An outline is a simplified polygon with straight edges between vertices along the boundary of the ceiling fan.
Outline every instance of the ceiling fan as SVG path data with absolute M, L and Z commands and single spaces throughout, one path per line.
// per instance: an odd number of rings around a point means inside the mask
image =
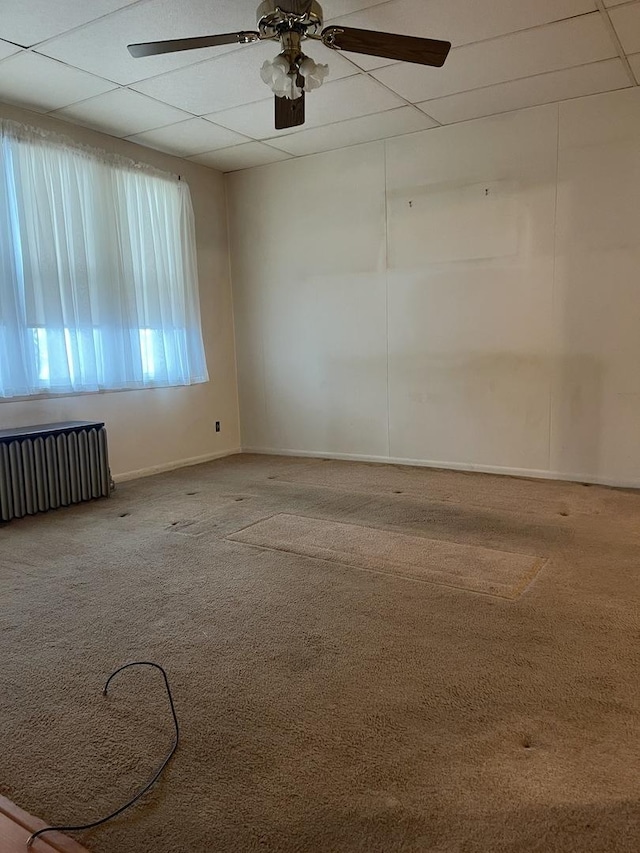
M 275 95 L 275 127 L 279 130 L 302 125 L 305 120 L 305 93 L 319 87 L 328 73 L 328 66 L 317 64 L 301 51 L 302 40 L 315 39 L 332 49 L 439 67 L 443 65 L 451 47 L 451 42 L 338 26 L 329 26 L 323 29 L 323 10 L 318 0 L 264 0 L 257 8 L 257 30 L 182 39 L 176 39 L 127 45 L 132 57 L 144 57 L 165 53 L 237 43 L 250 44 L 263 40 L 276 40 L 281 42 L 282 52 L 271 62 L 265 62 L 261 71 L 262 80 L 271 87 Z

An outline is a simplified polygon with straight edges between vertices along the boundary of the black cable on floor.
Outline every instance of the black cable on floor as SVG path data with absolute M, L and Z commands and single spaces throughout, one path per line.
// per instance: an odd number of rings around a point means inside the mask
M 148 792 L 158 779 L 176 751 L 179 740 L 179 728 L 172 695 L 167 675 L 163 667 L 158 664 L 147 661 L 136 661 L 123 665 L 110 675 L 103 690 L 103 695 L 107 695 L 108 686 L 113 678 L 123 670 L 133 666 L 150 666 L 156 668 L 162 673 L 173 719 L 175 731 L 173 744 L 169 753 L 153 777 L 143 789 L 124 805 L 105 817 L 87 824 L 72 826 L 52 826 L 41 829 L 33 833 L 27 840 L 27 848 L 31 847 L 36 838 L 50 831 L 71 832 L 86 830 L 97 827 L 116 817 L 137 802 L 144 794 Z

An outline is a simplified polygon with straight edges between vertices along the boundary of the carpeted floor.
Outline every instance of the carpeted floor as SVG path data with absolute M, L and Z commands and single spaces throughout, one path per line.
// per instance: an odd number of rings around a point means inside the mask
M 160 661 L 168 670 L 183 734 L 180 748 L 162 781 L 133 811 L 77 839 L 97 853 L 499 853 L 638 853 L 640 837 L 640 493 L 579 485 L 377 465 L 245 455 L 120 486 L 112 499 L 25 520 L 0 528 L 0 792 L 50 822 L 85 822 L 119 806 L 150 776 L 170 744 L 171 726 L 158 673 L 130 670 L 120 676 L 106 699 L 100 694 L 105 677 L 121 663 L 138 658 Z M 455 554 L 464 555 L 466 583 L 460 586 Z

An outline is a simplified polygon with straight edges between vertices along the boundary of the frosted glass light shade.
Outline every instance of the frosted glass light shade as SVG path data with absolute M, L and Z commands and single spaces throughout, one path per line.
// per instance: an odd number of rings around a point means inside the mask
M 297 83 L 298 75 L 302 76 L 304 83 L 304 91 L 309 92 L 320 87 L 329 72 L 328 65 L 318 64 L 309 57 L 303 57 L 298 69 L 294 67 L 292 71 L 286 57 L 280 54 L 272 61 L 267 60 L 263 64 L 261 70 L 261 78 L 272 90 L 278 97 L 284 97 L 294 100 L 301 96 L 302 90 Z
M 304 90 L 309 92 L 320 87 L 329 72 L 329 66 L 324 64 L 317 64 L 314 60 L 306 56 L 300 65 L 299 70 L 305 81 Z
M 289 73 L 289 64 L 285 57 L 279 55 L 272 61 L 266 60 L 263 64 L 261 70 L 261 78 L 272 90 L 276 96 L 288 98 L 294 100 L 300 97 L 301 91 L 296 82 L 297 72 Z

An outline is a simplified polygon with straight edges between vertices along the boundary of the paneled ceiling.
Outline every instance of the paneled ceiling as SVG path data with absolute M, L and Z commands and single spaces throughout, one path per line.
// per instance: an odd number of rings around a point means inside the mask
M 640 80 L 640 0 L 323 0 L 325 22 L 451 40 L 453 47 L 445 67 L 438 69 L 331 51 L 319 42 L 306 42 L 306 53 L 331 67 L 327 83 L 307 97 L 307 122 L 302 128 L 274 131 L 272 94 L 259 77 L 262 63 L 278 54 L 277 42 L 197 50 L 142 59 L 130 58 L 127 43 L 253 29 L 257 0 L 3 0 L 0 18 L 0 100 L 121 137 L 225 171 L 235 170 L 526 107 L 637 85 Z

